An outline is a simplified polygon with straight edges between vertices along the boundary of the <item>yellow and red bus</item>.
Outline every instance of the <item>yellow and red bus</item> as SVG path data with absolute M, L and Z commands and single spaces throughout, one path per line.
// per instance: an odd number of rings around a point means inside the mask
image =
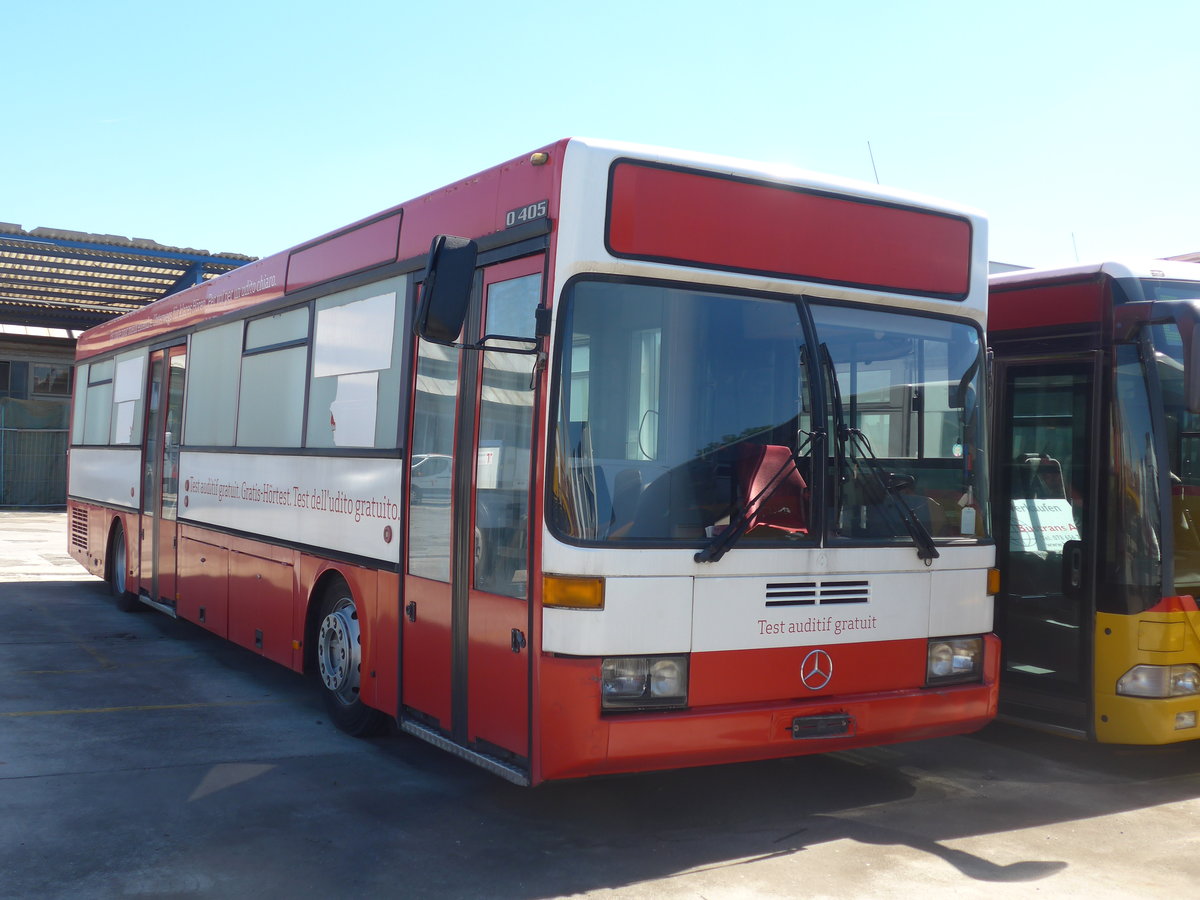
M 1200 266 L 1186 262 L 1125 262 L 1002 273 L 991 277 L 989 339 L 995 358 L 997 493 L 994 507 L 1001 589 L 997 597 L 997 630 L 1003 642 L 1000 714 L 1077 736 L 1112 743 L 1159 744 L 1200 738 L 1200 617 L 1195 600 L 1200 592 L 1200 338 Z
M 79 343 L 70 473 L 70 549 L 128 607 L 152 606 L 315 678 L 339 727 L 360 735 L 393 725 L 522 784 L 596 774 L 771 758 L 973 731 L 996 714 L 998 658 L 987 575 L 993 560 L 982 410 L 986 270 L 985 221 L 971 211 L 880 188 L 742 160 L 569 138 L 152 304 L 84 334 Z

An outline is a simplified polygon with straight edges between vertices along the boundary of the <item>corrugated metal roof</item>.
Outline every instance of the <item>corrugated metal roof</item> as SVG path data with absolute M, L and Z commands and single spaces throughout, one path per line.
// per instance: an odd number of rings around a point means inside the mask
M 256 259 L 245 255 L 166 246 L 152 240 L 42 228 L 26 231 L 17 225 L 0 223 L 0 323 L 47 328 L 82 329 L 91 327 L 190 286 L 215 277 Z

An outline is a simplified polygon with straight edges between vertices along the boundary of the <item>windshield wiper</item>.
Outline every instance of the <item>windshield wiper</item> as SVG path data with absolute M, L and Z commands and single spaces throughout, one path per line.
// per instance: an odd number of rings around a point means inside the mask
M 827 345 L 823 342 L 820 347 L 830 387 L 830 397 L 834 415 L 832 431 L 834 435 L 834 451 L 836 475 L 834 487 L 834 508 L 833 527 L 840 535 L 842 528 L 845 490 L 844 486 L 848 478 L 848 467 L 845 448 L 848 436 L 848 430 L 845 423 L 844 409 L 835 365 Z
M 719 561 L 748 530 L 758 515 L 762 507 L 771 497 L 788 479 L 794 470 L 799 476 L 798 458 L 811 441 L 813 435 L 809 435 L 795 451 L 791 451 L 779 467 L 772 473 L 764 486 L 753 496 L 748 498 L 738 513 L 722 531 L 713 537 L 707 545 L 695 554 L 694 559 L 697 563 Z M 757 468 L 750 476 L 750 486 L 756 482 Z
M 900 516 L 916 546 L 918 557 L 930 565 L 932 559 L 940 557 L 932 537 L 911 508 L 895 492 L 899 485 L 891 482 L 890 477 L 876 458 L 864 433 L 860 429 L 847 425 L 835 365 L 827 345 L 823 343 L 821 348 L 828 375 L 835 422 L 833 430 L 835 435 L 834 451 L 836 471 L 834 526 L 841 534 L 844 508 L 845 484 L 849 477 L 849 465 L 846 452 L 847 445 L 853 442 L 873 474 L 880 497 L 887 497 Z
M 899 515 L 915 544 L 918 557 L 930 565 L 932 560 L 941 556 L 934 545 L 934 539 L 911 507 L 896 491 L 902 486 L 914 483 L 915 479 L 894 480 L 893 476 L 884 469 L 875 455 L 865 434 L 859 429 L 845 426 L 839 426 L 846 429 L 846 439 L 853 442 L 860 452 L 859 458 L 866 461 L 868 467 L 874 478 L 878 498 L 886 497 Z

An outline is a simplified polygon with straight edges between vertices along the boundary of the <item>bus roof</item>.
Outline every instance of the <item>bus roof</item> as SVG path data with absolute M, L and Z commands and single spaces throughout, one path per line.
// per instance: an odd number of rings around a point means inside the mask
M 704 169 L 717 174 L 793 185 L 800 189 L 847 195 L 867 203 L 910 205 L 937 214 L 965 219 L 981 241 L 986 222 L 978 211 L 900 190 L 809 171 L 788 165 L 589 138 L 566 138 L 405 202 L 167 297 L 85 332 L 78 341 L 77 354 L 81 360 L 176 331 L 192 328 L 204 321 L 266 304 L 314 285 L 411 260 L 413 272 L 422 265 L 432 235 L 447 232 L 478 240 L 505 231 L 504 209 L 549 197 L 553 209 L 560 194 L 563 166 L 569 144 L 573 153 L 586 153 Z M 982 284 L 970 277 L 972 291 Z
M 1097 276 L 1106 276 L 1114 278 L 1153 278 L 1175 280 L 1200 280 L 1200 264 L 1188 262 L 1161 260 L 1141 260 L 1126 259 L 1117 261 L 1105 261 L 1062 267 L 1032 268 L 999 273 L 988 276 L 991 289 L 1004 289 L 1011 286 L 1025 286 L 1045 281 L 1087 280 Z
M 495 227 L 495 209 L 491 204 L 465 199 L 488 189 L 494 198 L 499 183 L 516 169 L 537 173 L 542 183 L 556 181 L 567 139 L 523 155 L 400 204 L 167 297 L 83 333 L 77 345 L 77 357 L 82 360 L 121 346 L 199 324 L 208 319 L 258 306 L 313 285 L 427 254 L 430 235 L 445 229 L 474 239 L 501 229 Z M 546 152 L 553 164 L 540 167 L 531 164 L 532 155 Z M 470 212 L 475 210 L 478 223 L 471 222 Z

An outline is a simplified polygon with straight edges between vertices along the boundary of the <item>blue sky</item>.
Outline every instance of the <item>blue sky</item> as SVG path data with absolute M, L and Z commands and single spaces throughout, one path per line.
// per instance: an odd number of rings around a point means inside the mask
M 978 208 L 990 218 L 990 259 L 1042 266 L 1121 255 L 1161 257 L 1200 250 L 1200 5 L 1193 0 L 1003 2 L 718 2 L 714 0 L 569 2 L 225 2 L 69 2 L 7 4 L 1 25 L 8 89 L 0 114 L 0 222 L 130 236 L 217 252 L 267 255 L 561 137 L 586 135 L 785 163 L 873 182 L 869 142 L 881 182 Z

